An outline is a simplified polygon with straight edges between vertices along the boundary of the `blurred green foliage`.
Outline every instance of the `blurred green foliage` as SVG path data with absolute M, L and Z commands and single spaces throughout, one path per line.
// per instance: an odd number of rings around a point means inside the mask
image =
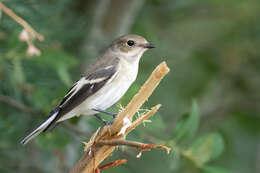
M 206 135 L 199 137 L 189 144 L 182 142 L 186 141 L 196 133 L 199 125 L 199 118 L 198 107 L 197 103 L 193 100 L 192 108 L 190 112 L 185 114 L 177 121 L 173 137 L 168 143 L 173 148 L 173 152 L 171 157 L 170 162 L 175 163 L 170 166 L 170 170 L 178 170 L 180 166 L 180 158 L 184 158 L 190 161 L 195 167 L 204 171 L 205 172 L 211 172 L 207 170 L 211 168 L 207 164 L 207 163 L 216 159 L 221 155 L 224 149 L 224 142 L 222 136 L 218 133 L 210 133 Z
M 19 16 L 26 20 L 37 31 L 45 36 L 45 40 L 41 42 L 34 39 L 34 44 L 41 52 L 41 56 L 30 56 L 26 55 L 27 43 L 19 41 L 19 35 L 23 28 L 0 10 L 0 151 L 0 172 L 67 172 L 81 156 L 83 152 L 81 141 L 88 140 L 90 134 L 102 124 L 95 119 L 82 117 L 69 120 L 69 124 L 62 124 L 49 133 L 43 134 L 38 137 L 31 143 L 24 147 L 19 144 L 20 140 L 43 120 L 64 95 L 71 85 L 89 65 L 121 31 L 139 34 L 143 36 L 158 47 L 144 54 L 141 61 L 138 79 L 119 103 L 125 106 L 131 98 L 135 94 L 157 64 L 165 60 L 172 70 L 162 82 L 145 105 L 144 110 L 160 102 L 163 106 L 159 112 L 151 118 L 152 123 L 146 123 L 144 127 L 139 127 L 129 135 L 129 139 L 150 143 L 165 144 L 172 148 L 172 153 L 168 155 L 159 150 L 144 153 L 140 159 L 136 159 L 137 151 L 127 148 L 116 152 L 109 160 L 127 158 L 128 164 L 106 170 L 105 172 L 166 172 L 238 173 L 251 172 L 259 172 L 260 148 L 260 94 L 259 90 L 260 84 L 260 22 L 260 0 L 243 1 L 239 0 L 134 0 L 130 1 L 124 0 L 93 1 L 89 0 L 65 0 L 49 1 L 29 0 L 25 1 L 13 0 L 3 0 L 4 4 L 10 8 Z M 119 107 L 113 106 L 110 111 L 117 112 Z M 186 113 L 191 105 L 191 110 Z
M 192 137 L 197 130 L 198 128 L 199 123 L 198 106 L 196 102 L 194 101 L 193 100 L 192 109 L 190 113 L 187 113 L 182 116 L 181 117 L 179 121 L 180 122 L 176 124 L 176 127 L 174 131 L 173 139 L 177 144 L 181 139 L 185 138 Z

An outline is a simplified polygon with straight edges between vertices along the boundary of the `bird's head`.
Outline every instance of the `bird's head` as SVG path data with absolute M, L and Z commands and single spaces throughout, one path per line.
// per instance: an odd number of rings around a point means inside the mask
M 140 58 L 145 51 L 152 48 L 155 48 L 155 46 L 150 43 L 144 38 L 141 36 L 132 34 L 130 35 L 125 35 L 118 38 L 114 40 L 110 46 L 111 50 L 115 53 L 126 58 L 127 60 L 132 61 L 133 61 Z

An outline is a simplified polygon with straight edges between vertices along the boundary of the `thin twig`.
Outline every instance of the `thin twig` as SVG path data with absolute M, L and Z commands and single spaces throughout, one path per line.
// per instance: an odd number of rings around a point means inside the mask
M 123 160 L 116 160 L 107 164 L 103 165 L 99 167 L 99 171 L 100 169 L 101 171 L 108 168 L 118 166 L 118 165 L 126 163 L 128 161 L 125 159 L 121 159 Z
M 17 15 L 9 8 L 7 7 L 0 1 L 0 9 L 10 17 L 18 23 L 23 26 L 24 29 L 34 37 L 36 37 L 39 41 L 43 41 L 44 40 L 44 36 L 41 34 L 35 31 L 27 22 Z
M 147 119 L 152 116 L 156 111 L 157 113 L 157 110 L 162 106 L 159 104 L 154 107 L 146 114 L 141 117 L 140 117 L 132 123 L 130 127 L 126 129 L 126 133 L 129 133 L 131 131 L 146 120 Z
M 131 141 L 119 139 L 115 139 L 113 140 L 100 141 L 96 144 L 97 148 L 99 146 L 109 145 L 110 146 L 123 146 L 121 145 L 125 146 L 134 147 L 138 149 L 139 149 L 143 150 L 142 149 L 154 148 L 158 148 L 165 149 L 168 153 L 171 149 L 170 148 L 163 145 L 157 145 L 141 143 L 142 142 Z
M 34 109 L 27 106 L 23 105 L 15 100 L 11 98 L 6 96 L 0 95 L 0 102 L 7 104 L 13 107 L 18 110 L 28 114 L 35 115 L 41 114 L 41 111 L 37 110 Z
M 6 96 L 0 95 L 0 102 L 1 102 L 5 104 L 9 105 L 18 110 L 25 113 L 32 115 L 39 115 L 43 113 L 42 111 L 38 110 L 35 109 L 24 105 L 11 98 Z M 77 135 L 86 136 L 90 135 L 90 133 L 85 131 L 80 130 L 80 129 L 68 122 L 63 122 L 62 125 L 66 128 L 71 129 L 69 130 Z

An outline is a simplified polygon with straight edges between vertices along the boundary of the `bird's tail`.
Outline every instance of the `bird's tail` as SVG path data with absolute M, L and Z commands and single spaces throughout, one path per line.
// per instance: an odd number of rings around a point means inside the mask
M 59 112 L 57 111 L 53 113 L 42 123 L 42 124 L 27 136 L 23 139 L 20 143 L 24 145 L 26 144 L 35 137 L 37 136 L 49 126 L 53 121 L 58 114 Z

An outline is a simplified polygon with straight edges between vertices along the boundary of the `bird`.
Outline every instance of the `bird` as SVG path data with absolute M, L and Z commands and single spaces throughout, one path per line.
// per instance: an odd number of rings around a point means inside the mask
M 115 118 L 116 114 L 110 113 L 105 110 L 110 107 L 120 100 L 135 80 L 136 80 L 139 67 L 139 62 L 144 52 L 151 48 L 155 48 L 155 46 L 147 41 L 144 37 L 134 34 L 127 34 L 119 37 L 112 42 L 105 51 L 86 71 L 78 81 L 73 84 L 64 97 L 52 111 L 51 110 L 46 120 L 21 141 L 21 144 L 25 145 L 26 144 L 42 132 L 46 132 L 54 128 L 58 124 L 65 120 L 69 119 L 76 116 L 85 115 L 94 115 L 106 125 L 109 123 L 98 115 L 98 113 L 105 113 L 111 115 Z

